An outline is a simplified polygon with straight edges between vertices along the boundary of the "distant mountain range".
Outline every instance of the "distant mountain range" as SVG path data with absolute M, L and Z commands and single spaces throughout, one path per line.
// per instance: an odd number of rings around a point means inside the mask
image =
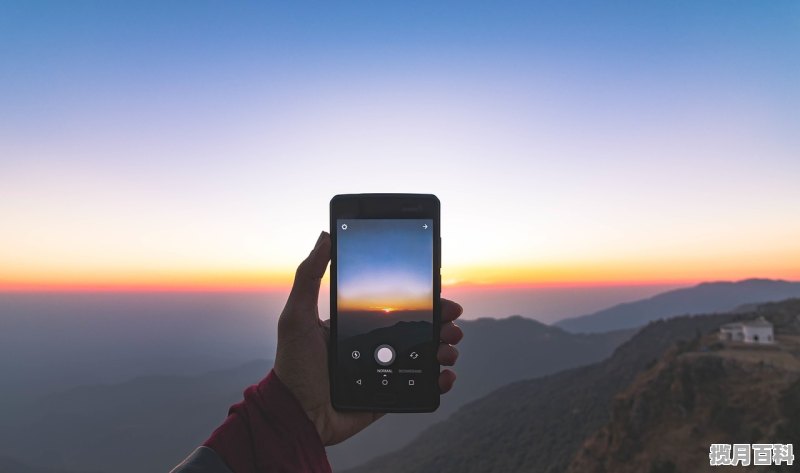
M 680 422 L 669 416 L 679 416 L 680 404 L 670 403 L 673 397 L 685 395 L 684 404 L 694 399 L 721 397 L 721 410 L 714 413 L 725 434 L 722 439 L 755 438 L 770 442 L 769 432 L 748 430 L 757 423 L 739 424 L 739 420 L 754 419 L 757 413 L 743 414 L 742 409 L 762 404 L 760 394 L 772 386 L 781 388 L 769 394 L 767 408 L 778 406 L 780 419 L 773 411 L 767 418 L 766 426 L 775 426 L 775 434 L 787 439 L 780 442 L 800 442 L 800 432 L 794 419 L 800 414 L 800 383 L 796 371 L 791 377 L 773 373 L 772 384 L 752 384 L 769 382 L 764 373 L 740 380 L 738 393 L 747 393 L 747 398 L 728 397 L 714 385 L 727 375 L 731 381 L 743 372 L 734 369 L 710 374 L 699 368 L 689 375 L 698 382 L 665 375 L 662 380 L 683 382 L 677 385 L 644 383 L 652 388 L 648 393 L 637 391 L 635 380 L 669 363 L 674 353 L 696 352 L 706 355 L 720 325 L 737 320 L 747 320 L 763 314 L 781 330 L 793 324 L 795 343 L 800 339 L 800 299 L 783 302 L 759 306 L 755 312 L 686 316 L 652 322 L 616 350 L 610 358 L 598 363 L 531 380 L 515 382 L 461 408 L 445 421 L 431 427 L 404 448 L 376 459 L 347 473 L 441 472 L 478 473 L 498 471 L 544 473 L 564 473 L 578 453 L 582 459 L 594 452 L 594 461 L 577 461 L 569 472 L 588 471 L 593 473 L 640 472 L 675 473 L 685 471 L 706 471 L 707 463 L 693 469 L 675 469 L 675 465 L 656 461 L 644 467 L 622 469 L 628 456 L 636 454 L 636 445 L 670 451 L 670 442 L 661 441 L 661 422 L 671 427 Z M 683 434 L 682 444 L 700 462 L 703 453 L 708 461 L 708 443 L 685 436 L 695 431 L 684 426 L 683 430 L 664 428 L 664 432 Z M 640 399 L 635 407 L 619 407 L 614 398 L 625 392 L 629 398 Z M 700 425 L 709 421 L 701 409 L 694 420 Z M 800 350 L 795 348 L 791 356 L 800 361 Z M 595 468 L 607 460 L 612 468 Z M 752 364 L 763 371 L 763 364 L 756 359 Z M 633 446 L 633 450 L 619 447 L 620 442 Z M 779 366 L 767 370 L 782 371 Z M 713 334 L 703 340 L 703 334 Z
M 147 471 L 167 471 L 200 444 L 223 420 L 230 405 L 239 400 L 245 387 L 256 382 L 271 368 L 271 362 L 261 361 L 247 364 L 235 369 L 216 371 L 197 376 L 155 376 L 139 377 L 125 383 L 83 386 L 53 394 L 29 404 L 15 423 L 0 423 L 0 455 L 6 455 L 26 464 L 59 469 L 113 471 L 124 473 Z M 460 323 L 465 335 L 457 370 L 459 379 L 454 390 L 443 397 L 442 406 L 436 413 L 386 416 L 363 433 L 329 450 L 329 457 L 337 470 L 358 464 L 402 446 L 427 427 L 445 418 L 458 407 L 512 381 L 538 376 L 597 361 L 607 356 L 634 332 L 626 331 L 588 335 L 577 335 L 528 319 L 517 316 L 505 319 L 482 319 Z M 20 468 L 0 471 L 4 473 L 28 473 Z
M 501 471 L 564 472 L 585 440 L 611 420 L 612 400 L 644 370 L 655 365 L 669 347 L 714 329 L 724 322 L 748 316 L 747 310 L 762 310 L 749 305 L 735 313 L 676 318 L 650 323 L 633 338 L 637 328 L 602 333 L 573 333 L 518 316 L 502 319 L 482 319 L 459 322 L 466 336 L 459 346 L 458 380 L 453 391 L 443 397 L 440 409 L 432 414 L 388 415 L 356 437 L 327 450 L 336 472 L 360 465 L 352 472 L 385 471 L 456 472 Z M 13 407 L 14 415 L 0 422 L 0 473 L 67 473 L 71 471 L 116 471 L 122 473 L 169 470 L 205 439 L 224 418 L 229 405 L 240 400 L 243 389 L 263 377 L 271 367 L 271 361 L 257 361 L 234 368 L 192 376 L 144 376 L 120 383 L 86 385 L 54 393 Z M 799 284 L 782 281 L 749 280 L 736 283 L 712 283 L 668 293 L 641 302 L 621 305 L 639 307 L 638 322 L 700 310 L 683 308 L 657 317 L 646 313 L 652 307 L 665 307 L 652 301 L 689 300 L 692 293 L 706 301 L 716 298 L 715 307 L 733 308 L 767 297 L 779 298 Z M 745 288 L 748 296 L 730 297 L 730 288 Z M 613 308 L 588 320 L 599 324 Z M 137 455 L 130 456 L 131 445 L 136 445 Z
M 443 396 L 440 408 L 432 414 L 407 414 L 386 416 L 366 430 L 345 442 L 327 449 L 328 456 L 335 471 L 340 471 L 401 447 L 410 441 L 427 427 L 445 419 L 459 407 L 510 382 L 557 372 L 561 370 L 595 362 L 609 356 L 617 346 L 632 336 L 634 331 L 630 330 L 588 335 L 568 333 L 561 329 L 519 316 L 502 319 L 482 319 L 458 322 L 465 335 L 458 347 L 460 355 L 456 370 L 458 379 L 452 391 Z
M 359 367 L 357 363 L 346 362 L 353 350 L 365 351 L 371 347 L 376 347 L 381 344 L 389 344 L 396 350 L 397 360 L 393 366 L 397 368 L 403 368 L 402 364 L 412 361 L 412 366 L 404 366 L 407 368 L 414 367 L 413 360 L 407 360 L 409 352 L 418 351 L 425 356 L 431 356 L 430 352 L 432 345 L 433 324 L 429 321 L 400 321 L 392 325 L 375 329 L 368 332 L 346 337 L 340 335 L 338 348 L 340 355 L 346 359 L 342 369 L 350 368 L 354 377 L 363 371 L 363 367 Z M 363 358 L 360 363 L 366 362 Z M 365 358 L 369 359 L 369 355 Z
M 696 286 L 666 292 L 647 299 L 617 305 L 591 314 L 559 321 L 555 325 L 574 333 L 592 333 L 640 327 L 651 321 L 662 318 L 683 315 L 728 312 L 746 304 L 753 304 L 783 300 L 800 296 L 800 282 L 763 279 L 749 279 L 736 282 L 715 282 L 703 283 Z
M 33 467 L 21 463 L 8 457 L 0 456 L 0 473 L 91 473 L 87 472 L 72 470 L 65 470 Z M 98 472 L 90 472 L 94 473 Z
M 652 323 L 616 350 L 612 357 L 599 363 L 565 371 L 549 376 L 513 383 L 463 407 L 448 419 L 428 429 L 405 448 L 378 458 L 347 473 L 391 473 L 412 472 L 463 473 L 496 471 L 511 472 L 520 471 L 550 473 L 563 472 L 583 440 L 609 420 L 609 405 L 614 395 L 630 383 L 641 370 L 653 363 L 671 346 L 680 340 L 690 340 L 698 331 L 707 332 L 730 320 L 733 315 L 711 315 L 677 318 Z
M 92 470 L 114 472 L 168 471 L 204 441 L 226 416 L 228 406 L 241 400 L 243 390 L 267 374 L 273 363 L 266 361 L 255 361 L 233 369 L 217 371 L 197 376 L 145 376 L 118 384 L 84 386 L 53 394 L 32 402 L 24 410 L 25 416 L 13 424 L 0 422 L 0 454 L 27 465 L 37 465 L 36 473 L 41 468 L 64 470 Z M 27 469 L 9 460 L 1 473 L 27 473 Z

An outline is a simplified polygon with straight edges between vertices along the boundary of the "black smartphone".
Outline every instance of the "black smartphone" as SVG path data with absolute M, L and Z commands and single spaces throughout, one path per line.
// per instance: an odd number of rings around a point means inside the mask
M 440 368 L 437 358 L 441 309 L 440 299 L 441 277 L 440 202 L 436 196 L 427 194 L 353 194 L 336 196 L 330 201 L 331 269 L 331 289 L 329 362 L 332 406 L 339 410 L 363 410 L 389 412 L 432 412 L 439 406 L 438 377 Z

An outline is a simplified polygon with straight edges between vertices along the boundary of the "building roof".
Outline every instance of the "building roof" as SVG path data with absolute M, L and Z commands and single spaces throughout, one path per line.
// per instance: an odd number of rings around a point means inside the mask
M 743 322 L 743 326 L 754 327 L 770 327 L 770 328 L 774 325 L 768 321 L 762 316 L 754 320 Z
M 720 328 L 722 330 L 739 330 L 745 327 L 766 327 L 770 328 L 774 325 L 768 321 L 762 316 L 756 319 L 740 322 L 729 323 L 721 325 Z
M 742 324 L 740 323 L 728 323 L 721 326 L 720 325 L 720 329 L 727 330 L 738 330 L 742 328 Z

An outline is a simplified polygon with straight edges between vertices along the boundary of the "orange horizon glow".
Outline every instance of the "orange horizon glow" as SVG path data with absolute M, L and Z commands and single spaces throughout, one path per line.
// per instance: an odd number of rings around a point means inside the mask
M 698 268 L 659 274 L 655 271 L 642 271 L 638 274 L 630 268 L 618 267 L 605 270 L 598 268 L 569 271 L 565 269 L 544 271 L 540 268 L 461 268 L 457 271 L 442 271 L 442 289 L 477 290 L 518 289 L 552 287 L 646 286 L 651 285 L 693 285 L 701 282 L 716 281 L 733 281 L 755 278 L 793 280 L 800 281 L 800 271 L 789 268 L 771 271 L 755 268 L 751 270 L 708 271 L 704 273 Z M 286 292 L 292 287 L 293 272 L 267 274 L 263 273 L 229 271 L 225 272 L 152 274 L 141 273 L 129 276 L 122 274 L 94 275 L 78 278 L 60 277 L 22 278 L 0 277 L 0 292 Z M 396 311 L 401 304 L 396 304 L 391 307 L 368 304 L 367 310 Z M 327 287 L 328 277 L 327 273 L 323 279 L 323 288 Z
M 0 292 L 228 292 L 289 291 L 297 265 L 310 253 L 322 229 L 330 229 L 329 200 L 337 193 L 434 193 L 441 203 L 442 284 L 446 293 L 551 287 L 678 285 L 763 278 L 800 281 L 800 185 L 799 95 L 795 49 L 800 31 L 782 8 L 720 9 L 721 20 L 698 25 L 677 19 L 703 17 L 694 5 L 665 10 L 612 7 L 601 22 L 594 7 L 547 8 L 530 5 L 504 9 L 486 22 L 480 7 L 459 3 L 459 16 L 408 10 L 431 28 L 421 31 L 416 21 L 397 21 L 395 6 L 365 9 L 359 4 L 332 19 L 322 11 L 319 28 L 306 29 L 306 22 L 286 21 L 271 8 L 226 9 L 196 8 L 188 23 L 182 8 L 164 8 L 165 22 L 128 21 L 153 16 L 153 7 L 130 3 L 88 16 L 77 7 L 46 17 L 15 8 L 0 33 L 14 58 L 35 58 L 35 67 L 14 67 L 2 74 L 0 131 Z M 339 294 L 358 296 L 357 307 L 406 308 L 401 300 L 365 300 L 361 289 Z M 350 28 L 352 14 L 376 20 L 375 28 Z M 491 40 L 475 48 L 475 25 Z M 411 295 L 427 290 L 430 280 L 421 280 Z M 388 281 L 385 292 L 405 287 Z M 220 28 L 196 27 L 209 20 Z
M 339 310 L 348 311 L 358 311 L 381 312 L 385 314 L 398 311 L 407 311 L 430 310 L 432 302 L 432 292 L 428 292 L 427 296 L 415 297 L 397 297 L 390 301 L 383 301 L 393 304 L 389 306 L 377 304 L 375 298 L 357 299 L 340 298 L 339 302 Z
M 778 248 L 778 252 L 766 251 L 759 254 L 741 254 L 739 258 L 726 258 L 716 254 L 706 257 L 685 255 L 681 258 L 640 256 L 600 260 L 596 259 L 534 262 L 522 261 L 515 263 L 501 261 L 496 264 L 445 261 L 442 270 L 442 289 L 475 290 L 518 289 L 552 287 L 675 285 L 691 285 L 708 281 L 732 281 L 754 278 L 777 279 L 800 281 L 800 252 Z M 288 291 L 293 283 L 295 267 L 287 263 L 258 262 L 251 267 L 186 265 L 180 264 L 158 267 L 137 266 L 131 263 L 98 267 L 80 267 L 61 265 L 56 267 L 19 265 L 0 268 L 0 292 L 235 292 Z M 356 305 L 362 309 L 406 308 L 407 302 L 381 300 L 360 300 Z M 330 275 L 326 271 L 322 288 L 327 288 Z

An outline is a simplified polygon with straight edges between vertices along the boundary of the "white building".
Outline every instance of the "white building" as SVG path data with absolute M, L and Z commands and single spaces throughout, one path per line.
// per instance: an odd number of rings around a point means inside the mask
M 741 323 L 728 323 L 730 324 L 725 324 L 720 327 L 720 332 L 719 336 L 720 340 L 727 341 L 743 341 L 744 337 L 743 328 Z
M 770 344 L 774 343 L 774 336 L 773 325 L 762 316 L 757 319 L 743 322 L 725 324 L 720 327 L 719 339 L 727 341 L 738 341 L 747 343 L 762 344 Z

